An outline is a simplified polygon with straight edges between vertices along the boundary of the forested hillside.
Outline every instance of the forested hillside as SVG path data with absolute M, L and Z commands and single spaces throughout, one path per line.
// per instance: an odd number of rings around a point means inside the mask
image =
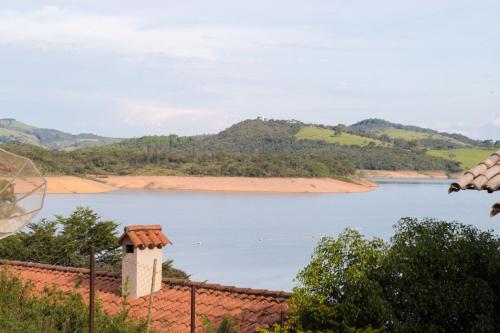
M 50 150 L 30 145 L 11 142 L 4 145 L 6 149 L 29 157 L 35 161 L 46 174 L 145 175 L 199 175 L 224 176 L 289 177 L 345 177 L 354 173 L 356 169 L 403 170 L 434 170 L 457 171 L 460 167 L 458 163 L 445 158 L 428 155 L 425 150 L 415 147 L 403 147 L 381 144 L 371 144 L 364 145 L 335 143 L 319 140 L 298 138 L 297 134 L 305 127 L 310 126 L 296 121 L 268 120 L 255 119 L 243 121 L 217 134 L 201 136 L 182 137 L 174 135 L 164 136 L 151 136 L 125 140 L 104 146 L 83 148 L 70 151 Z
M 37 146 L 53 149 L 73 149 L 90 146 L 94 146 L 112 143 L 118 141 L 119 139 L 103 137 L 98 135 L 85 133 L 76 135 L 71 134 L 56 130 L 50 129 L 40 128 L 25 124 L 14 119 L 9 118 L 5 119 L 0 119 L 0 143 L 14 141 Z

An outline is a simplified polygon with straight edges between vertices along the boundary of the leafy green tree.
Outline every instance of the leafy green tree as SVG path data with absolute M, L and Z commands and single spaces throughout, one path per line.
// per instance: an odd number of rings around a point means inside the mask
M 412 218 L 404 218 L 395 227 L 396 232 L 382 269 L 380 279 L 384 292 L 384 297 L 391 306 L 394 317 L 394 331 L 401 332 L 500 332 L 500 239 L 490 232 L 481 231 L 472 226 L 432 219 L 419 220 Z
M 390 317 L 390 310 L 382 295 L 382 291 L 375 278 L 374 273 L 381 264 L 387 249 L 383 241 L 376 239 L 369 241 L 365 240 L 357 230 L 347 229 L 336 238 L 328 237 L 322 238 L 315 249 L 311 262 L 299 273 L 297 279 L 298 285 L 293 291 L 293 295 L 290 302 L 292 311 L 292 326 L 296 329 L 306 331 L 337 332 L 351 332 L 355 329 L 377 330 L 383 328 L 386 322 Z
M 335 238 L 328 237 L 321 240 L 316 248 L 311 262 L 298 276 L 298 285 L 293 291 L 291 302 L 291 328 L 297 330 L 331 332 L 382 332 L 413 333 L 422 332 L 431 333 L 500 332 L 500 238 L 488 231 L 482 231 L 472 226 L 432 219 L 403 218 L 395 227 L 395 234 L 388 245 L 377 239 L 371 241 L 365 240 L 358 232 L 348 229 Z
M 0 258 L 4 259 L 43 263 L 74 267 L 88 267 L 90 250 L 93 245 L 96 249 L 96 264 L 99 269 L 104 270 L 119 271 L 121 267 L 121 260 L 122 250 L 117 241 L 119 235 L 118 224 L 113 221 L 101 219 L 99 215 L 88 207 L 79 207 L 68 217 L 57 215 L 54 220 L 43 219 L 37 223 L 32 223 L 27 226 L 27 230 L 19 232 L 0 241 Z M 173 268 L 173 260 L 167 260 L 164 265 L 163 277 L 188 278 L 187 274 L 180 270 Z
M 27 231 L 22 231 L 0 241 L 0 258 L 36 262 L 78 267 L 88 266 L 91 245 L 96 247 L 96 262 L 100 268 L 117 266 L 120 260 L 121 250 L 117 242 L 117 232 L 118 224 L 112 221 L 102 220 L 97 213 L 86 207 L 78 207 L 69 217 L 57 215 L 54 220 L 43 219 L 38 223 L 29 223 Z
M 173 260 L 169 259 L 162 263 L 162 277 L 167 278 L 187 279 L 190 277 L 185 272 L 179 269 L 173 267 Z

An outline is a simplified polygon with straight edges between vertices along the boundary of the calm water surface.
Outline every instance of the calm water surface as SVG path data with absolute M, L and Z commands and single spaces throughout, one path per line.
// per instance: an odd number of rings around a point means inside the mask
M 314 247 L 320 236 L 335 235 L 346 227 L 359 228 L 363 234 L 369 237 L 376 236 L 389 239 L 393 233 L 392 227 L 402 216 L 431 217 L 458 221 L 497 231 L 500 221 L 489 218 L 490 207 L 498 197 L 487 193 L 472 191 L 447 194 L 448 181 L 406 180 L 389 182 L 385 180 L 375 191 L 368 193 L 344 194 L 247 194 L 147 191 L 122 191 L 104 194 L 81 195 L 49 195 L 41 217 L 51 217 L 56 214 L 68 215 L 78 206 L 90 206 L 106 219 L 112 219 L 123 225 L 142 224 L 161 224 L 164 231 L 173 244 L 165 249 L 164 257 L 175 260 L 175 266 L 193 275 L 191 279 L 247 287 L 286 290 L 292 289 L 294 276 L 309 260 Z

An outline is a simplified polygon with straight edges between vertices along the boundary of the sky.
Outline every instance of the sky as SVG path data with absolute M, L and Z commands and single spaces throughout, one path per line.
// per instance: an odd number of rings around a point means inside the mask
M 422 0 L 355 0 L 349 1 L 321 0 L 243 0 L 181 1 L 159 0 L 12 1 L 4 0 L 0 2 L 0 118 L 14 118 L 39 127 L 54 128 L 73 133 L 89 132 L 114 137 L 131 137 L 177 133 L 181 135 L 214 133 L 242 120 L 260 116 L 277 119 L 296 119 L 309 123 L 350 124 L 366 118 L 382 118 L 390 121 L 461 133 L 480 139 L 500 139 L 500 1 Z

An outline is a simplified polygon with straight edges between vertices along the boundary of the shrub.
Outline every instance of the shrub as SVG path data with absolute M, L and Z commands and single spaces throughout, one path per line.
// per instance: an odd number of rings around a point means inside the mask
M 297 330 L 332 332 L 445 332 L 500 332 L 500 238 L 488 231 L 482 231 L 472 226 L 432 219 L 403 218 L 395 227 L 395 235 L 388 244 L 377 239 L 369 241 L 353 230 L 346 230 L 336 238 L 328 237 L 321 240 L 316 248 L 310 264 L 297 276 L 298 285 L 293 291 L 291 302 L 291 328 Z

